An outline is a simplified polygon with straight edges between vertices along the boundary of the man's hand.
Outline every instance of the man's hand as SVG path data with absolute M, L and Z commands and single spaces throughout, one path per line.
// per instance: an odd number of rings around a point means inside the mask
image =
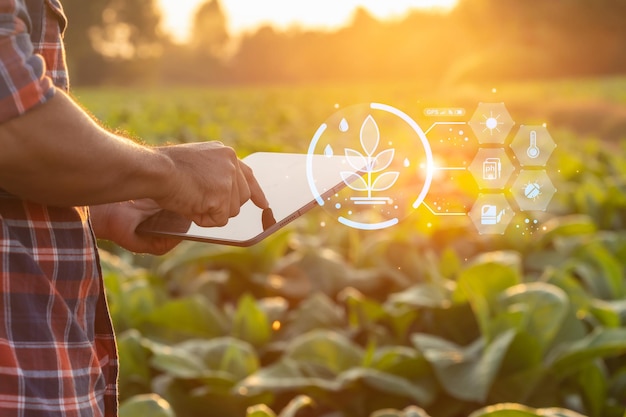
M 97 237 L 115 242 L 123 248 L 136 253 L 148 253 L 158 255 L 164 254 L 180 243 L 180 239 L 142 235 L 135 233 L 137 225 L 152 215 L 161 210 L 160 206 L 154 201 L 150 199 L 141 199 L 133 201 L 100 205 L 90 207 L 92 226 Z
M 158 148 L 159 152 L 167 156 L 173 164 L 172 174 L 163 185 L 159 196 L 153 197 L 161 207 L 181 214 L 198 224 L 207 227 L 225 225 L 230 217 L 236 216 L 245 202 L 250 199 L 261 209 L 268 208 L 268 203 L 250 168 L 237 158 L 234 150 L 218 142 L 205 142 Z

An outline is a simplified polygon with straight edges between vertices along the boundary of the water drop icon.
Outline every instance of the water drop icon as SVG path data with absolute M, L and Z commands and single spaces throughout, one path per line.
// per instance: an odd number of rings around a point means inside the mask
M 332 157 L 334 154 L 334 152 L 331 146 L 328 144 L 324 149 L 324 155 L 328 157 Z
M 339 130 L 342 132 L 347 132 L 349 129 L 349 125 L 346 119 L 344 118 L 343 117 L 339 125 Z
M 406 168 L 410 167 L 410 162 L 408 158 L 406 158 L 403 163 Z

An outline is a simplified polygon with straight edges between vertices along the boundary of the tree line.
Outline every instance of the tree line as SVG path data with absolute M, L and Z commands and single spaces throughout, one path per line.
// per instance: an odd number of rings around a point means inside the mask
M 227 31 L 227 21 L 219 0 L 208 0 L 198 8 L 193 19 L 190 41 L 185 44 L 175 43 L 161 31 L 159 10 L 155 0 L 63 0 L 70 23 L 66 35 L 69 64 L 74 84 L 93 85 L 109 83 L 121 84 L 152 83 L 186 84 L 263 83 L 345 81 L 416 80 L 427 82 L 449 82 L 608 75 L 626 72 L 626 0 L 461 0 L 450 13 L 415 11 L 398 20 L 378 21 L 364 9 L 357 9 L 347 27 L 332 31 L 313 31 L 294 28 L 283 32 L 267 25 L 236 39 Z

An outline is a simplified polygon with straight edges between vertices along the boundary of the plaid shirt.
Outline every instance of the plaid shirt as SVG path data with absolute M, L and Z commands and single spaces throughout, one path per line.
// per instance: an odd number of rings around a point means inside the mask
M 63 208 L 48 207 L 21 200 L 0 189 L 0 417 L 111 417 L 117 415 L 117 360 L 114 337 L 104 294 L 95 239 L 91 230 L 87 207 Z M 67 90 L 68 82 L 61 36 L 66 24 L 59 0 L 0 0 L 0 123 L 19 116 L 33 107 L 46 102 L 54 95 L 55 86 Z

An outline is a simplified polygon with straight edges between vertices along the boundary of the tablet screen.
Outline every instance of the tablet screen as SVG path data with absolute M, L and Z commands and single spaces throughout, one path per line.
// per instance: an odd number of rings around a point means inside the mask
M 318 204 L 308 182 L 306 168 L 307 154 L 258 152 L 250 155 L 243 160 L 253 171 L 269 202 L 270 210 L 264 212 L 251 201 L 246 202 L 238 215 L 230 219 L 226 225 L 221 227 L 201 227 L 173 213 L 162 212 L 142 224 L 139 231 L 155 234 L 162 234 L 181 237 L 187 239 L 242 246 L 247 246 L 255 243 L 296 218 Z M 321 195 L 334 192 L 346 186 L 340 174 L 352 169 L 343 156 L 308 155 L 316 159 L 315 163 L 318 168 L 322 166 L 323 175 L 318 175 L 315 179 L 315 187 Z

